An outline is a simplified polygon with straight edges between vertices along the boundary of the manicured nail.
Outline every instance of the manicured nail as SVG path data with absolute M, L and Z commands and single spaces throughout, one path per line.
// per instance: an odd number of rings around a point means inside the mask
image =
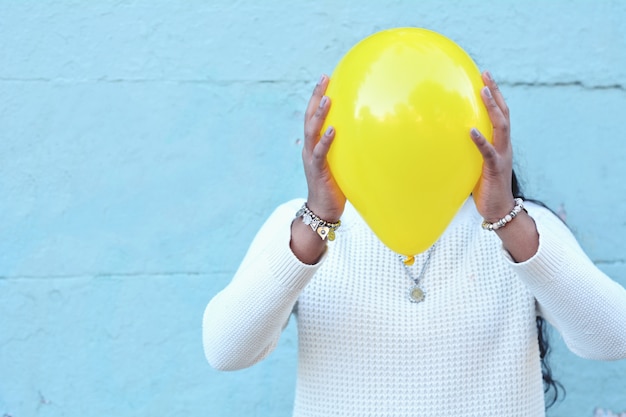
M 326 77 L 325 74 L 322 74 L 320 77 L 319 82 L 318 80 L 318 85 L 322 84 L 325 80 Z
M 485 86 L 483 89 L 485 93 L 488 98 L 492 98 L 492 94 L 489 88 L 490 87 Z
M 471 136 L 475 139 L 478 139 L 480 137 L 480 133 L 476 128 L 472 128 L 470 132 Z
M 320 102 L 319 107 L 322 108 L 326 106 L 324 105 L 326 105 L 328 101 L 328 97 L 327 96 L 323 96 Z
M 334 128 L 332 126 L 328 126 L 328 127 L 325 132 L 325 136 L 331 136 L 334 132 Z
M 494 80 L 490 72 L 489 71 L 485 71 L 486 78 L 490 81 L 493 82 Z

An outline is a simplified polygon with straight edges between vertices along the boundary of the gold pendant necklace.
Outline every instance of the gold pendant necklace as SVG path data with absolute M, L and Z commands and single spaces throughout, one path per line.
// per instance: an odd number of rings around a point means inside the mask
M 413 277 L 411 273 L 410 266 L 413 262 L 408 263 L 400 259 L 405 269 L 407 276 L 413 283 L 411 287 L 408 292 L 409 300 L 413 303 L 419 303 L 425 300 L 425 294 L 424 290 L 420 286 L 420 282 L 424 275 L 429 263 L 433 251 L 434 251 L 436 244 L 435 244 L 429 248 L 426 254 L 426 258 L 420 271 L 416 277 Z

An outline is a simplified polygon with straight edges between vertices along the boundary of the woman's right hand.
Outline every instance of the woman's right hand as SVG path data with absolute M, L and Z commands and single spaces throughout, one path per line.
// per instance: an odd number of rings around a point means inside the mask
M 332 176 L 327 160 L 327 155 L 335 135 L 334 128 L 330 125 L 322 135 L 321 131 L 330 107 L 330 99 L 324 95 L 329 81 L 328 77 L 323 75 L 315 88 L 305 113 L 304 130 L 305 137 L 302 155 L 304 169 L 308 187 L 307 205 L 312 212 L 326 222 L 335 223 L 340 219 L 345 207 L 346 199 Z M 303 262 L 309 264 L 314 264 L 318 262 L 326 248 L 326 241 L 321 239 L 311 228 L 296 218 L 292 224 L 292 230 L 290 246 L 294 254 Z
M 308 194 L 307 203 L 311 211 L 327 222 L 337 222 L 341 216 L 345 207 L 346 199 L 332 176 L 327 160 L 327 155 L 335 135 L 334 127 L 328 126 L 324 133 L 320 131 L 323 126 L 331 104 L 329 98 L 324 95 L 330 80 L 326 75 L 322 75 L 312 94 L 305 113 L 304 130 L 305 139 L 302 154 L 304 169 L 308 187 Z

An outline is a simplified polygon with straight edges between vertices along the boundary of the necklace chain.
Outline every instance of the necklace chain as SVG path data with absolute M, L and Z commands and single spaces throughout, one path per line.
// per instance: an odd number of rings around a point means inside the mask
M 425 273 L 430 261 L 432 253 L 435 248 L 435 244 L 427 250 L 426 257 L 420 270 L 416 277 L 413 277 L 411 273 L 410 266 L 408 265 L 400 258 L 401 262 L 402 262 L 407 276 L 414 284 L 409 291 L 409 300 L 414 303 L 418 303 L 423 301 L 425 297 L 425 292 L 421 289 L 419 284 Z

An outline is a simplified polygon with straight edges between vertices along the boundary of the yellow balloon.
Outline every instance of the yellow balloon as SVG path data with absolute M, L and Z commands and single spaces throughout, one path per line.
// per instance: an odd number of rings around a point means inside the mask
M 480 90 L 484 85 L 478 68 L 466 52 L 450 39 L 432 31 L 415 28 L 398 28 L 379 32 L 359 42 L 341 60 L 333 73 L 326 93 L 333 102 L 325 124 L 335 126 L 336 136 L 328 155 L 330 169 L 340 188 L 381 241 L 394 251 L 410 257 L 429 248 L 442 234 L 471 192 L 480 177 L 482 158 L 469 136 L 470 129 L 476 126 L 491 142 L 492 126 L 480 95 Z

